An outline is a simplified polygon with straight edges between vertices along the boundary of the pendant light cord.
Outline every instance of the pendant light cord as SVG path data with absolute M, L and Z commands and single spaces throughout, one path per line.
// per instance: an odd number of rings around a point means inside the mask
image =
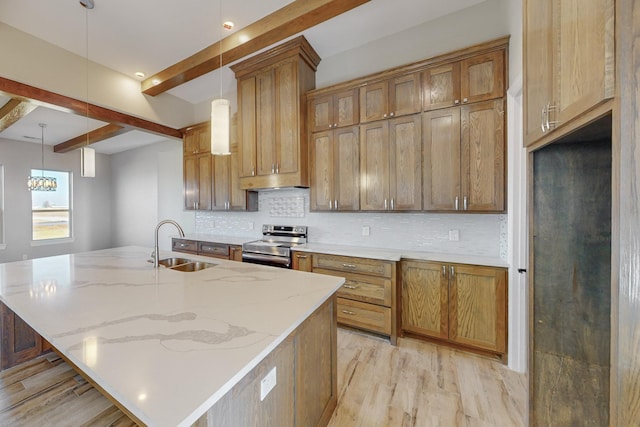
M 219 68 L 220 82 L 220 99 L 222 99 L 223 84 L 222 79 L 223 81 L 222 71 L 223 65 L 223 61 L 222 56 L 223 50 L 222 42 L 224 35 L 222 23 L 223 22 L 222 13 L 222 0 L 219 0 L 219 14 L 220 36 L 219 46 L 220 60 Z

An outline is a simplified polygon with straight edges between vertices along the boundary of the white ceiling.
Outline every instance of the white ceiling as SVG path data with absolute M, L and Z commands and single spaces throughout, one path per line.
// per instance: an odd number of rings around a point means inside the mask
M 95 9 L 86 11 L 77 0 L 0 0 L 0 21 L 84 57 L 134 78 L 134 73 L 140 71 L 152 75 L 212 44 L 230 33 L 222 31 L 220 23 L 227 20 L 235 22 L 235 29 L 239 29 L 288 4 L 290 0 L 95 0 Z M 481 2 L 486 0 L 372 0 L 359 7 L 308 30 L 303 33 L 322 58 L 329 57 Z M 39 107 L 23 119 L 0 134 L 3 138 L 24 140 L 23 135 L 40 136 L 39 122 L 50 123 L 45 132 L 45 143 L 56 144 L 106 124 L 98 121 L 87 122 L 86 118 Z M 211 99 L 215 96 L 220 84 L 220 71 L 215 71 L 168 91 L 173 95 L 195 104 Z M 133 148 L 136 141 L 145 140 L 144 144 L 157 142 L 159 137 L 152 135 L 142 138 L 143 132 L 128 133 L 94 145 L 98 152 L 111 153 Z M 235 85 L 232 72 L 226 66 L 222 71 L 224 85 Z M 9 100 L 0 96 L 0 107 Z

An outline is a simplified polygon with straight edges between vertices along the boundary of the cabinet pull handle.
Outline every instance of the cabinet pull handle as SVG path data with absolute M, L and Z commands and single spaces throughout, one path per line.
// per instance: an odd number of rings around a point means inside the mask
M 546 132 L 545 125 L 546 106 L 544 106 L 542 107 L 541 116 L 541 128 L 543 133 Z
M 272 163 L 271 172 L 273 174 L 275 174 L 275 165 L 276 164 Z
M 334 205 L 335 210 L 338 210 L 338 200 L 336 199 L 335 198 Z
M 444 264 L 442 267 L 442 272 L 444 277 L 446 277 L 447 272 L 446 271 L 446 267 Z
M 251 174 L 253 176 L 255 176 L 255 169 L 252 169 Z
M 299 254 L 295 256 L 299 259 L 306 259 L 309 257 L 306 255 L 301 255 Z
M 333 203 L 332 205 L 333 201 L 331 200 L 329 200 L 329 210 L 333 210 Z
M 394 202 L 394 198 L 391 198 L 390 204 L 390 208 L 391 210 L 395 210 Z
M 343 313 L 349 315 L 356 315 L 356 313 L 348 310 L 343 310 L 345 309 L 341 310 L 342 312 Z
M 346 268 L 352 269 L 356 269 L 357 267 L 357 266 L 353 264 L 349 264 L 343 263 L 342 266 Z
M 463 210 L 468 210 L 468 198 L 469 197 L 465 196 L 463 198 Z
M 387 200 L 385 197 L 384 202 L 384 210 L 385 210 L 389 209 L 387 207 Z
M 276 162 L 276 174 L 279 174 L 279 162 Z
M 558 121 L 550 121 L 550 114 L 548 114 L 552 111 L 556 111 L 558 107 L 549 103 L 548 103 L 546 107 L 546 128 L 548 132 L 551 129 L 551 125 L 553 125 L 554 129 L 556 124 L 561 123 Z
M 455 268 L 454 266 L 450 266 L 450 279 L 452 279 L 453 280 L 455 276 Z
M 459 210 L 459 198 L 457 195 L 455 198 L 454 207 L 455 205 L 455 210 Z
M 345 285 L 347 284 L 343 285 L 344 288 L 349 289 L 357 289 L 358 287 L 359 286 L 349 285 Z

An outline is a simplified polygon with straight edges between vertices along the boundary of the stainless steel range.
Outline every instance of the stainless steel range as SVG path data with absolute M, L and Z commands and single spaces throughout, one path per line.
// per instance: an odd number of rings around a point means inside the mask
M 307 240 L 307 226 L 288 226 L 270 225 L 266 224 L 262 227 L 263 239 L 242 244 L 242 258 L 244 262 L 287 268 L 292 268 L 292 262 L 291 249 L 298 245 L 306 244 Z

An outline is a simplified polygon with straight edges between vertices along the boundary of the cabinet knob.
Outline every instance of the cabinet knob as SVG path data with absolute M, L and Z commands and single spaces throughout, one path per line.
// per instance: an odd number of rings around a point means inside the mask
M 393 112 L 391 112 L 390 115 L 390 117 L 394 117 L 395 113 Z
M 455 101 L 454 99 L 454 104 L 456 105 L 460 104 L 460 100 L 456 99 Z
M 333 127 L 334 125 L 334 128 L 339 126 L 338 125 L 337 123 L 334 123 Z
M 387 113 L 384 113 L 383 118 L 387 118 L 388 114 L 387 116 Z
M 463 103 L 467 103 L 468 102 L 468 98 L 464 98 L 463 101 Z
M 333 126 L 333 124 L 329 124 L 329 128 L 332 128 Z

